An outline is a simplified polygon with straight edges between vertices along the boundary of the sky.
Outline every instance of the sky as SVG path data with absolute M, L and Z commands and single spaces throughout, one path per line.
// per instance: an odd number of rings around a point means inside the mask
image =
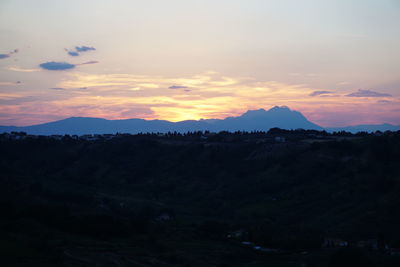
M 73 117 L 98 117 L 110 119 L 138 118 L 177 121 L 192 119 L 221 118 L 240 115 L 248 110 L 284 105 L 301 112 L 311 121 L 323 127 L 388 123 L 400 125 L 400 0 L 161 0 L 138 1 L 134 0 L 0 0 L 0 125 L 24 126 Z

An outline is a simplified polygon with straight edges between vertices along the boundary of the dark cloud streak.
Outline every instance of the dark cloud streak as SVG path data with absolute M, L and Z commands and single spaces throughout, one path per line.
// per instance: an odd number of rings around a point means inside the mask
M 360 89 L 356 92 L 355 92 L 345 95 L 347 97 L 392 97 L 392 95 L 384 93 L 377 92 L 369 90 L 364 90 Z
M 79 46 L 81 47 L 77 46 L 75 48 L 77 52 L 84 52 L 97 50 L 93 47 L 81 46 Z
M 187 89 L 190 87 L 177 85 L 173 85 L 168 88 L 170 89 Z
M 73 57 L 78 56 L 79 56 L 79 53 L 74 51 L 68 51 L 68 54 L 71 56 L 75 56 Z
M 54 71 L 58 71 L 71 69 L 75 68 L 76 65 L 65 62 L 57 62 L 51 61 L 53 62 L 46 62 L 39 65 L 42 69 Z
M 309 96 L 318 96 L 323 95 L 330 94 L 334 93 L 331 91 L 315 91 L 311 93 L 310 92 Z
M 6 54 L 0 54 L 0 59 L 5 59 L 11 57 L 11 55 L 19 52 L 19 49 L 15 49 Z
M 81 55 L 80 53 L 91 51 L 93 51 L 97 49 L 93 47 L 83 46 L 75 46 L 75 48 L 70 50 L 71 49 L 63 49 L 71 56 L 76 57 Z
M 67 90 L 67 88 L 59 87 L 55 87 L 51 88 L 48 88 L 52 90 L 62 91 Z M 81 87 L 77 88 L 70 88 L 70 90 L 85 90 L 89 88 L 87 87 Z
M 92 64 L 96 64 L 100 62 L 97 61 L 90 61 L 82 63 L 78 64 L 75 65 L 83 65 Z

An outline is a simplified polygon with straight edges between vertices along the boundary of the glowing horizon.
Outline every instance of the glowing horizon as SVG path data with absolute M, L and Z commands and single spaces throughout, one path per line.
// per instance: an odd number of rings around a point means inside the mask
M 311 121 L 323 127 L 389 123 L 400 126 L 400 54 L 397 49 L 400 45 L 400 4 L 394 0 L 337 1 L 317 0 L 305 0 L 300 3 L 287 0 L 278 1 L 241 0 L 169 1 L 153 0 L 146 2 L 119 0 L 111 2 L 103 0 L 93 1 L 50 1 L 7 0 L 0 2 L 0 32 L 4 38 L 0 46 L 0 125 L 26 126 L 72 117 L 97 117 L 109 119 L 122 119 L 137 118 L 176 121 L 206 119 L 221 119 L 242 114 L 246 111 L 283 105 L 301 112 Z

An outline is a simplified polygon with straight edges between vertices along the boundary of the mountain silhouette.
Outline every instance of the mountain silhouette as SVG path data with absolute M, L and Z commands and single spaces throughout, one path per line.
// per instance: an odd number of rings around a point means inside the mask
M 285 106 L 280 107 L 276 106 L 267 111 L 263 109 L 255 110 L 250 110 L 238 117 L 230 117 L 223 120 L 218 123 L 218 126 L 223 130 L 234 131 L 239 130 L 243 130 L 247 131 L 256 130 L 266 131 L 270 129 L 275 127 L 283 129 L 306 129 L 323 130 L 323 128 L 307 120 L 300 112 L 291 110 Z
M 100 134 L 129 133 L 134 134 L 138 133 L 157 132 L 163 133 L 170 132 L 206 131 L 206 130 L 214 132 L 225 131 L 267 131 L 271 128 L 292 129 L 303 129 L 324 130 L 323 128 L 311 122 L 304 116 L 300 112 L 292 110 L 285 106 L 276 106 L 268 110 L 261 109 L 255 110 L 250 110 L 237 117 L 230 117 L 223 119 L 212 119 L 190 120 L 175 122 L 163 120 L 128 119 L 124 120 L 108 120 L 100 118 L 80 117 L 74 117 L 52 122 L 24 127 L 8 126 L 0 126 L 0 132 L 24 131 L 29 134 L 42 135 L 63 134 L 74 134 L 78 135 L 89 134 Z M 365 131 L 362 126 L 349 128 L 349 130 Z M 368 129 L 380 130 L 379 124 L 373 127 L 369 124 Z M 397 126 L 385 125 L 384 129 L 391 129 L 395 130 Z M 330 128 L 329 131 L 337 131 L 344 130 L 347 128 Z

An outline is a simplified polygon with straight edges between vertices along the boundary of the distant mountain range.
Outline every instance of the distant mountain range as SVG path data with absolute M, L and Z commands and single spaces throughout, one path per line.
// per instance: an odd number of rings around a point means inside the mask
M 203 131 L 208 130 L 212 132 L 227 131 L 267 131 L 271 128 L 277 127 L 283 129 L 304 129 L 323 130 L 325 129 L 309 121 L 300 112 L 292 110 L 284 106 L 280 107 L 276 106 L 267 111 L 263 109 L 255 110 L 250 110 L 238 117 L 230 117 L 223 119 L 213 119 L 189 120 L 178 122 L 173 122 L 162 120 L 129 119 L 123 120 L 108 120 L 99 118 L 75 117 L 65 119 L 53 122 L 23 127 L 9 126 L 0 126 L 0 133 L 16 131 L 21 131 L 37 135 L 68 134 L 72 135 L 95 134 L 134 133 L 158 132 L 162 133 L 169 132 L 174 132 Z M 344 130 L 352 132 L 365 131 L 371 131 L 400 130 L 400 126 L 394 126 L 387 123 L 382 125 L 368 125 L 352 126 L 341 128 L 327 128 L 326 131 L 339 131 Z

